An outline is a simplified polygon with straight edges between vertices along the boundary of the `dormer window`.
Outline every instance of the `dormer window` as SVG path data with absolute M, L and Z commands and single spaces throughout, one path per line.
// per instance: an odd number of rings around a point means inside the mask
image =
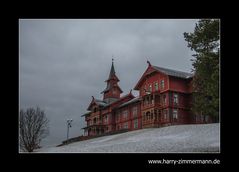
M 158 82 L 156 80 L 155 85 L 155 91 L 158 91 Z
M 152 92 L 152 84 L 150 84 L 149 87 L 149 92 Z
M 164 89 L 164 80 L 161 80 L 161 89 Z

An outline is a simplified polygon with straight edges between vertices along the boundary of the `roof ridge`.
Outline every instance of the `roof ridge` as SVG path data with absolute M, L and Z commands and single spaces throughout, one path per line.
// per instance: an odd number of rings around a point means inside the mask
M 174 71 L 179 72 L 190 74 L 193 74 L 189 72 L 180 71 L 182 70 L 177 70 L 169 68 L 167 68 L 159 66 L 151 65 L 154 67 L 160 68 L 163 69 L 170 70 Z
M 152 66 L 154 69 L 159 71 L 167 75 L 173 76 L 176 77 L 183 78 L 187 79 L 192 77 L 193 75 L 193 73 L 185 72 L 177 70 L 167 68 L 156 66 Z

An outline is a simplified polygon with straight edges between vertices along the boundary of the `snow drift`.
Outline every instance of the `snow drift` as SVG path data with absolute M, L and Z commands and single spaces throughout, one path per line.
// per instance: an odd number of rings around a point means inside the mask
M 209 124 L 187 125 L 179 125 L 160 128 L 156 128 L 142 129 L 125 133 L 107 136 L 92 139 L 73 143 L 71 144 L 59 147 L 47 147 L 35 151 L 42 153 L 57 152 L 61 153 L 62 152 L 89 152 L 110 153 L 114 152 L 119 153 L 126 153 L 130 152 L 135 153 L 150 153 L 166 152 L 169 153 L 205 152 L 220 152 L 220 130 L 218 122 L 217 124 Z

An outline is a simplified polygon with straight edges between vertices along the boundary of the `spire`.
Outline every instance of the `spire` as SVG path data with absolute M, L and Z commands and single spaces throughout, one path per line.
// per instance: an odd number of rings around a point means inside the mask
M 112 57 L 112 64 L 109 76 L 108 80 L 109 79 L 110 79 L 115 75 L 114 62 L 113 63 L 114 59 Z
M 118 93 L 116 95 L 116 92 L 120 92 L 119 93 L 119 94 L 123 92 L 120 88 L 117 83 L 120 81 L 116 75 L 115 72 L 114 64 L 114 60 L 112 57 L 112 63 L 109 76 L 107 80 L 104 82 L 107 82 L 107 85 L 105 89 L 100 93 L 104 93 L 108 94 L 109 91 L 111 93 L 109 94 L 113 94 L 114 93 L 115 95 L 107 95 L 110 96 L 117 97 L 120 95 L 117 95 Z
M 148 65 L 151 66 L 151 65 L 150 61 L 147 60 Z

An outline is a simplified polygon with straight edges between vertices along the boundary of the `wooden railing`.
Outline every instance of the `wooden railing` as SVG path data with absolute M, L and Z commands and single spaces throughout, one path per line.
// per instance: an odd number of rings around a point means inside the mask
M 142 110 L 145 109 L 156 107 L 161 107 L 161 104 L 157 102 L 157 103 L 146 104 L 142 104 L 141 107 Z

